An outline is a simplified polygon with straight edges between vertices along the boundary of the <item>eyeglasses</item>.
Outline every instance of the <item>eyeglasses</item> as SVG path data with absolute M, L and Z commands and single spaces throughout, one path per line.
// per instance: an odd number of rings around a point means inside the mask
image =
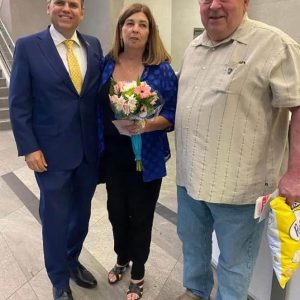
M 214 0 L 203 0 L 199 0 L 200 4 L 211 4 Z M 216 1 L 222 3 L 227 3 L 231 1 L 232 0 L 215 0 Z

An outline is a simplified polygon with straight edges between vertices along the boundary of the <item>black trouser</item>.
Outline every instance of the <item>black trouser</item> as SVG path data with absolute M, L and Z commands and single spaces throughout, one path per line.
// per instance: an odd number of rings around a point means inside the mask
M 159 195 L 162 180 L 161 178 L 150 182 L 143 182 L 142 173 L 134 171 L 122 170 L 115 165 L 113 161 L 106 161 L 106 186 L 108 197 L 107 206 L 109 215 L 109 219 L 113 227 L 114 243 L 114 249 L 117 255 L 117 264 L 124 265 L 132 260 L 132 265 L 131 278 L 137 280 L 144 278 L 145 269 L 144 265 L 148 258 L 150 250 L 151 234 L 155 208 Z

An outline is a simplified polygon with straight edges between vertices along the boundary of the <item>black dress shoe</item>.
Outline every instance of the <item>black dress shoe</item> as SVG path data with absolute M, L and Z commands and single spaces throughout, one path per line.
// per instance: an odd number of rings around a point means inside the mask
M 58 288 L 53 287 L 53 294 L 54 300 L 73 300 L 72 292 L 71 292 L 70 288 L 60 289 L 56 289 Z
M 85 288 L 94 288 L 97 284 L 97 282 L 95 278 L 84 266 L 79 263 L 78 267 L 74 269 L 70 269 L 70 278 L 78 285 Z

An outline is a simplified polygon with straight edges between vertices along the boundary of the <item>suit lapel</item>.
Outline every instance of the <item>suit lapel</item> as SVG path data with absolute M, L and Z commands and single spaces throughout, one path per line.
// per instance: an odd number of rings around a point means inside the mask
M 68 87 L 70 89 L 76 93 L 77 93 L 75 88 L 72 82 L 68 72 L 66 69 L 64 64 L 58 52 L 51 36 L 48 28 L 44 31 L 39 34 L 38 37 L 38 42 L 42 52 L 47 60 L 48 60 L 54 71 L 55 72 L 56 72 L 58 76 L 62 77 L 63 80 Z
M 77 33 L 80 40 L 83 44 L 86 50 L 87 60 L 87 66 L 86 73 L 84 79 L 82 88 L 81 93 L 82 94 L 87 90 L 88 84 L 90 81 L 91 71 L 93 67 L 93 63 L 92 58 L 93 54 L 91 53 L 93 52 L 90 45 L 78 31 Z

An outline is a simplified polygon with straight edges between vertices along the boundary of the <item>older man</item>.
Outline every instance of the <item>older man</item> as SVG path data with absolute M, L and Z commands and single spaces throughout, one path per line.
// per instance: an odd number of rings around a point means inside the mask
M 179 79 L 179 87 L 175 129 L 176 133 L 178 201 L 178 233 L 183 243 L 184 265 L 184 285 L 188 290 L 177 299 L 208 299 L 213 286 L 213 276 L 211 266 L 212 242 L 212 233 L 215 229 L 220 251 L 217 270 L 218 282 L 217 300 L 243 300 L 247 298 L 247 292 L 260 243 L 263 224 L 258 224 L 253 220 L 255 199 L 259 196 L 273 192 L 278 186 L 280 195 L 284 196 L 288 205 L 300 200 L 300 70 L 300 54 L 299 45 L 287 35 L 275 28 L 248 18 L 246 12 L 250 0 L 199 0 L 201 18 L 205 29 L 204 33 L 191 42 L 186 51 Z M 284 155 L 287 151 L 290 111 L 291 115 L 289 160 L 282 178 L 280 172 L 283 167 Z
M 62 300 L 73 299 L 69 284 L 70 277 L 79 285 L 86 288 L 93 288 L 98 283 L 94 277 L 78 260 L 88 229 L 92 199 L 97 181 L 99 155 L 98 150 L 97 116 L 99 81 L 102 58 L 102 51 L 99 41 L 94 37 L 81 34 L 75 30 L 82 20 L 84 15 L 83 0 L 48 0 L 47 12 L 52 23 L 50 27 L 39 33 L 19 39 L 16 46 L 10 84 L 10 93 L 9 97 L 12 126 L 20 156 L 25 156 L 28 167 L 34 171 L 40 190 L 40 215 L 42 223 L 45 263 L 48 275 L 53 285 L 53 299 Z

